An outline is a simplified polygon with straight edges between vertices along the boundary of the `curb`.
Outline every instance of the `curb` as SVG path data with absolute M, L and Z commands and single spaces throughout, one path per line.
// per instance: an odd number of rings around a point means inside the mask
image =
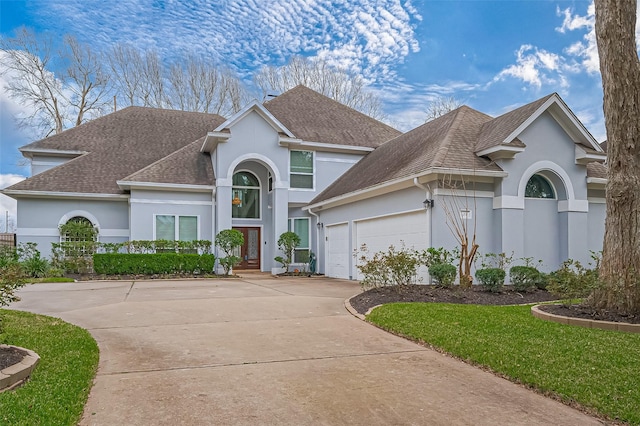
M 579 318 L 567 317 L 553 314 L 542 311 L 539 307 L 541 305 L 534 305 L 531 309 L 533 316 L 542 320 L 583 327 L 588 328 L 594 328 L 612 331 L 617 331 L 633 333 L 640 333 L 640 324 L 623 323 L 607 321 L 583 319 Z
M 6 368 L 0 371 L 0 393 L 5 391 L 14 389 L 20 386 L 28 379 L 41 358 L 36 353 L 28 349 L 10 345 L 0 345 L 3 348 L 11 347 L 26 352 L 27 354 L 22 361 Z

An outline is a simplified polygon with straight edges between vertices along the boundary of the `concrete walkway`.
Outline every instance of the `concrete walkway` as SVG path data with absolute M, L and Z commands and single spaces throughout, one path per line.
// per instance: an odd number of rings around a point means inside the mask
M 317 278 L 309 279 L 274 278 L 267 275 L 249 274 L 238 280 L 99 282 L 31 285 L 19 292 L 23 300 L 10 307 L 55 316 L 88 329 L 98 342 L 101 352 L 99 369 L 81 425 L 555 425 L 588 425 L 601 423 L 577 411 L 480 370 L 380 330 L 350 315 L 343 306 L 344 299 L 360 291 L 355 282 Z

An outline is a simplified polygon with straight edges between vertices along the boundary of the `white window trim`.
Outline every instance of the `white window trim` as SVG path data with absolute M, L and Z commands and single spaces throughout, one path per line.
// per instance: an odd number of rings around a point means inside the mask
M 234 221 L 238 220 L 243 221 L 251 221 L 262 220 L 262 210 L 263 198 L 262 190 L 263 186 L 260 177 L 254 172 L 250 170 L 246 169 L 238 169 L 233 173 L 232 178 L 232 183 L 231 187 L 232 193 L 232 197 L 231 202 L 233 199 L 233 194 L 234 188 L 245 189 L 257 189 L 259 194 L 258 205 L 258 211 L 259 215 L 255 218 L 247 218 L 233 217 L 233 209 L 232 212 L 232 220 Z M 233 185 L 233 176 L 237 173 L 241 172 L 245 172 L 249 173 L 255 177 L 258 182 L 259 186 L 258 187 L 248 186 L 239 186 Z
M 311 253 L 311 218 L 307 217 L 291 217 L 287 220 L 289 221 L 289 226 L 290 232 L 294 232 L 295 233 L 294 221 L 297 220 L 303 220 L 301 219 L 307 220 L 308 224 L 307 230 L 308 232 L 308 236 L 307 240 L 310 246 L 306 247 L 296 247 L 294 250 L 294 258 L 295 256 L 295 250 L 307 250 Z
M 288 166 L 289 178 L 289 182 L 290 190 L 295 191 L 302 191 L 311 192 L 315 191 L 316 185 L 316 169 L 317 171 L 316 162 L 316 152 L 309 150 L 303 150 L 297 149 L 295 150 L 289 150 Z M 292 172 L 291 169 L 291 152 L 312 152 L 312 163 L 313 171 L 312 173 Z M 299 188 L 291 186 L 291 175 L 295 175 L 293 174 L 297 175 L 312 176 L 312 188 Z
M 82 210 L 73 210 L 63 215 L 59 221 L 57 231 L 59 238 L 60 243 L 64 242 L 63 239 L 63 235 L 59 233 L 59 227 L 67 223 L 71 219 L 75 217 L 82 217 L 90 221 L 94 227 L 97 231 L 96 236 L 96 242 L 100 242 L 101 229 L 98 221 L 96 217 L 92 214 L 86 211 Z
M 174 217 L 174 241 L 179 241 L 179 217 L 196 217 L 197 223 L 197 231 L 196 240 L 200 240 L 201 224 L 200 215 L 184 214 L 159 213 L 158 213 L 153 215 L 153 241 L 157 240 L 156 231 L 156 216 L 170 216 Z

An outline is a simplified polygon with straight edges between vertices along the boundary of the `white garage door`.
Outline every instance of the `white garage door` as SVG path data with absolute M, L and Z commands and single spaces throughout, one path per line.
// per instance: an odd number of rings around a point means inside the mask
M 350 258 L 348 224 L 344 224 L 330 225 L 325 227 L 325 258 L 326 262 L 325 269 L 325 274 L 330 277 L 349 279 L 349 264 Z
M 428 243 L 429 239 L 427 217 L 425 211 L 414 212 L 371 219 L 358 221 L 355 222 L 356 241 L 358 251 L 362 245 L 365 244 L 370 255 L 379 251 L 387 251 L 392 244 L 396 249 L 400 249 L 404 243 L 404 248 L 420 250 L 428 248 Z M 427 271 L 424 267 L 420 269 L 418 276 L 426 283 L 427 277 Z

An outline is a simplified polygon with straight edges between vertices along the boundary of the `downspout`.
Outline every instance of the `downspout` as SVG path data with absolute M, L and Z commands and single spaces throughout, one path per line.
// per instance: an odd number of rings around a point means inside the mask
M 315 248 L 316 248 L 315 252 L 316 258 L 316 272 L 318 272 L 318 264 L 319 248 L 320 228 L 318 225 L 320 222 L 319 216 L 310 209 L 306 210 L 313 216 L 316 218 L 316 227 L 315 225 L 316 231 Z

